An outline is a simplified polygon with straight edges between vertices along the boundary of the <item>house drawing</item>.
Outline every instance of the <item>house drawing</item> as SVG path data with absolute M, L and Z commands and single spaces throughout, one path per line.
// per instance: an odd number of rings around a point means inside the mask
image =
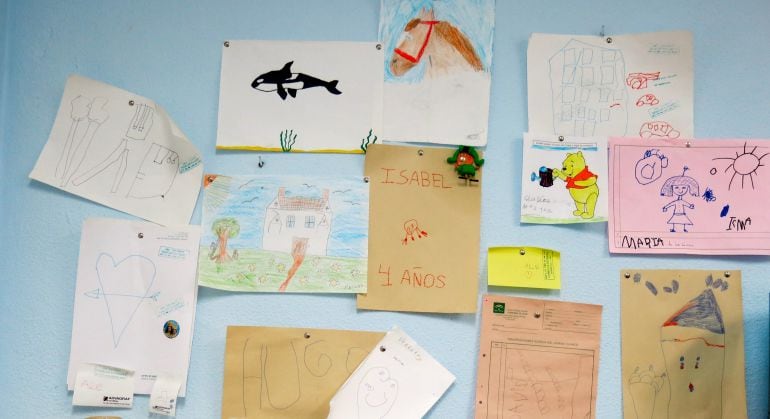
M 278 251 L 292 254 L 298 244 L 305 248 L 304 254 L 311 255 L 326 256 L 328 241 L 331 229 L 332 212 L 329 203 L 329 189 L 324 189 L 320 198 L 301 196 L 286 196 L 286 189 L 280 186 L 277 197 L 266 207 L 262 244 L 262 248 L 266 250 Z
M 625 64 L 621 50 L 601 47 L 571 39 L 567 44 L 549 59 L 549 70 L 551 83 L 554 133 L 560 135 L 597 136 L 618 135 L 627 131 L 628 117 L 628 94 L 625 88 Z

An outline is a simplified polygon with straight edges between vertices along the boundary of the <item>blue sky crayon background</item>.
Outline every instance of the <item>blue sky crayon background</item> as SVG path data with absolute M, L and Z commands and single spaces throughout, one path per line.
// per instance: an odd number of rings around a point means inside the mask
M 265 209 L 277 197 L 279 188 L 286 187 L 286 197 L 302 196 L 320 199 L 324 189 L 329 189 L 330 204 L 333 214 L 327 256 L 348 257 L 366 257 L 368 240 L 368 184 L 360 177 L 314 177 L 288 176 L 232 176 L 229 188 L 229 198 L 220 206 L 215 209 L 208 196 L 204 196 L 203 228 L 201 245 L 206 248 L 217 239 L 211 228 L 212 223 L 218 218 L 231 217 L 238 219 L 240 226 L 240 235 L 228 241 L 228 247 L 241 248 L 261 249 L 265 214 Z M 225 176 L 219 176 L 218 182 Z

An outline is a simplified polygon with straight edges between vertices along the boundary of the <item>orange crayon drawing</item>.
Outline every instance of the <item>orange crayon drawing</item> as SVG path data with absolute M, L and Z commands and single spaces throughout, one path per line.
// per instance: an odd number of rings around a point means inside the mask
M 631 88 L 635 90 L 639 90 L 644 89 L 648 87 L 648 81 L 653 80 L 658 80 L 660 76 L 660 72 L 650 73 L 629 73 L 626 79 L 626 84 Z
M 638 134 L 644 139 L 675 139 L 680 136 L 680 132 L 676 130 L 668 123 L 664 121 L 653 121 L 649 122 L 643 123 Z
M 642 107 L 646 105 L 649 105 L 654 106 L 658 104 L 659 104 L 659 99 L 653 94 L 646 94 L 642 96 L 636 101 L 636 106 L 638 107 Z
M 416 219 L 409 219 L 404 223 L 403 227 L 406 233 L 404 239 L 402 240 L 402 244 L 407 245 L 410 240 L 413 241 L 415 240 L 415 236 L 418 238 L 427 237 L 428 233 L 420 228 Z

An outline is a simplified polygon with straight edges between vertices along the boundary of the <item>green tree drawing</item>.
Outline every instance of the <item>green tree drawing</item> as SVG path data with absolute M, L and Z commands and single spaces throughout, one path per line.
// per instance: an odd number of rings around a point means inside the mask
M 228 239 L 237 237 L 240 231 L 240 226 L 237 220 L 231 217 L 216 219 L 212 225 L 212 232 L 217 235 L 218 241 L 218 252 L 210 257 L 218 264 L 228 262 L 233 259 L 227 252 L 227 243 Z

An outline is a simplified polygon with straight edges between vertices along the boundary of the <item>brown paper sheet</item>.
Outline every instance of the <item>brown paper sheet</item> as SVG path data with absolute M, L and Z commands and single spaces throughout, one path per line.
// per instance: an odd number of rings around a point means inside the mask
M 467 184 L 457 176 L 453 165 L 445 162 L 457 148 L 426 148 L 384 145 L 372 145 L 367 149 L 365 173 L 370 179 L 370 215 L 368 277 L 367 294 L 358 295 L 358 309 L 451 313 L 471 313 L 476 311 L 478 278 L 481 177 L 478 171 L 476 177 L 480 181 Z
M 744 347 L 740 271 L 674 270 L 629 270 L 620 271 L 621 291 L 622 374 L 624 417 L 644 419 L 665 418 L 711 418 L 738 419 L 747 418 L 744 365 Z
M 602 306 L 595 305 L 491 295 L 483 295 L 481 331 L 476 393 L 476 419 L 540 418 L 545 419 L 580 418 L 596 418 L 595 405 L 597 390 Z
M 329 411 L 329 402 L 336 392 L 381 339 L 385 333 L 339 330 L 230 326 L 227 330 L 224 383 L 222 407 L 222 418 L 326 418 Z

